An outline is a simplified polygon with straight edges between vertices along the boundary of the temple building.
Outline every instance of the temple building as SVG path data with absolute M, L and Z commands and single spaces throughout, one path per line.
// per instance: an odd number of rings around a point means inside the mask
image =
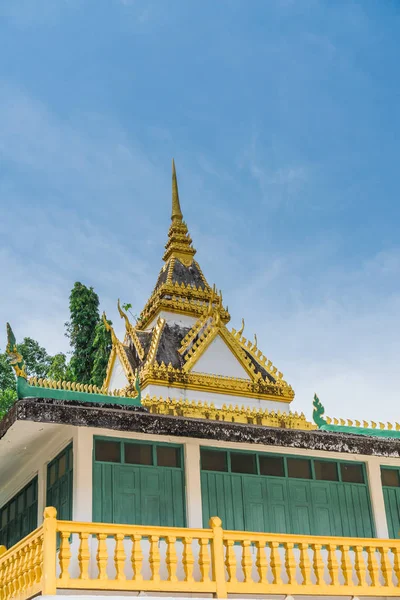
M 0 600 L 27 600 L 37 595 L 134 595 L 209 597 L 343 596 L 400 597 L 400 425 L 325 418 L 323 405 L 315 395 L 312 423 L 295 406 L 294 391 L 279 369 L 259 350 L 257 340 L 244 338 L 244 320 L 239 331 L 229 328 L 230 316 L 221 293 L 203 274 L 181 209 L 176 172 L 173 163 L 171 221 L 161 269 L 152 292 L 136 322 L 117 304 L 126 329 L 122 340 L 103 316 L 112 338 L 112 348 L 103 387 L 28 377 L 11 328 L 8 324 L 8 355 L 17 375 L 17 401 L 0 423 Z

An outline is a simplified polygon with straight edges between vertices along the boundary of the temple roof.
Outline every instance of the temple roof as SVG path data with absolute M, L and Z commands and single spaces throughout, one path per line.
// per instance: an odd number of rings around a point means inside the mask
M 109 388 L 115 362 L 117 357 L 131 386 L 138 371 L 142 389 L 149 384 L 164 385 L 170 387 L 185 388 L 257 399 L 291 402 L 294 396 L 293 390 L 284 380 L 282 375 L 257 347 L 257 340 L 251 342 L 243 337 L 244 323 L 239 332 L 226 328 L 231 316 L 223 303 L 222 293 L 208 283 L 199 264 L 194 258 L 196 252 L 181 210 L 175 165 L 173 161 L 172 168 L 172 200 L 171 221 L 163 264 L 153 291 L 135 325 L 131 324 L 128 315 L 118 306 L 121 317 L 125 320 L 125 336 L 123 342 L 118 341 L 112 328 L 113 347 L 104 387 Z M 230 365 L 222 374 L 218 372 L 221 354 Z M 211 358 L 201 361 L 214 341 L 216 345 Z
M 172 199 L 171 224 L 163 258 L 164 264 L 160 272 L 154 289 L 150 297 L 140 315 L 137 325 L 139 329 L 146 329 L 154 320 L 162 310 L 197 317 L 201 316 L 208 304 L 213 291 L 203 274 L 199 264 L 194 260 L 195 250 L 186 224 L 181 211 L 177 179 L 174 160 L 172 166 Z M 223 308 L 221 312 L 221 317 L 224 322 L 228 322 L 230 317 L 227 309 Z M 215 302 L 222 302 L 222 294 L 214 292 L 213 297 Z

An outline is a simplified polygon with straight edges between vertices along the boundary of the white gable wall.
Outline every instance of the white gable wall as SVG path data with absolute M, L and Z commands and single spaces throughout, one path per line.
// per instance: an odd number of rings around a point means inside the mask
M 247 372 L 239 362 L 230 349 L 219 335 L 211 342 L 203 354 L 194 365 L 191 371 L 195 373 L 203 373 L 251 380 Z
M 109 391 L 118 390 L 123 388 L 127 386 L 129 382 L 126 376 L 124 369 L 118 356 L 116 356 L 113 367 L 110 379 L 109 386 Z

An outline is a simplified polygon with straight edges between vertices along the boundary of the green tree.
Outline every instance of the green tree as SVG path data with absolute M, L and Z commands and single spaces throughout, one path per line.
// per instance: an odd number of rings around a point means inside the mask
M 106 328 L 103 321 L 101 319 L 96 326 L 95 331 L 95 335 L 93 343 L 94 360 L 91 379 L 91 383 L 99 387 L 102 387 L 106 373 L 108 361 L 112 346 L 111 333 Z M 107 322 L 112 325 L 111 321 Z
M 0 420 L 4 417 L 13 404 L 17 398 L 17 393 L 15 387 L 12 389 L 6 389 L 2 391 L 0 389 Z
M 47 374 L 48 378 L 54 380 L 59 381 L 59 380 L 63 381 L 68 379 L 68 368 L 66 355 L 63 353 L 59 353 L 52 357 L 51 363 Z
M 25 361 L 27 374 L 29 376 L 35 376 L 39 378 L 46 378 L 52 361 L 52 358 L 43 347 L 40 346 L 38 342 L 28 337 L 24 338 L 22 343 L 17 344 L 17 349 L 22 355 Z
M 16 379 L 12 368 L 7 359 L 7 353 L 0 353 L 0 419 L 6 414 L 11 406 L 14 402 L 17 396 L 16 391 Z
M 89 288 L 80 282 L 76 282 L 70 294 L 70 321 L 66 323 L 66 334 L 69 338 L 72 349 L 72 355 L 69 367 L 69 371 L 73 380 L 77 381 L 84 384 L 89 384 L 91 380 L 91 376 L 94 364 L 94 355 L 93 346 L 95 335 L 96 326 L 99 321 L 99 299 L 92 287 Z

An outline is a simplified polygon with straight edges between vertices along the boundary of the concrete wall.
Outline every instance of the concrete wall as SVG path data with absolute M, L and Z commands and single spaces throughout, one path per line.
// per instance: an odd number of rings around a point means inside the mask
M 243 443 L 238 444 L 222 442 L 124 432 L 118 432 L 105 429 L 64 426 L 58 426 L 56 432 L 49 425 L 51 435 L 47 435 L 46 424 L 40 424 L 40 431 L 37 423 L 28 423 L 24 425 L 37 429 L 38 442 L 27 447 L 25 461 L 18 460 L 19 469 L 6 479 L 0 475 L 0 506 L 2 506 L 36 475 L 38 475 L 38 522 L 41 523 L 46 497 L 46 478 L 47 464 L 64 448 L 72 441 L 74 454 L 73 507 L 73 520 L 92 522 L 92 458 L 93 436 L 97 435 L 158 442 L 179 443 L 183 445 L 185 462 L 187 521 L 188 527 L 201 528 L 203 523 L 202 516 L 200 473 L 200 447 L 205 446 L 245 450 L 312 457 L 317 457 L 366 463 L 374 521 L 377 537 L 388 538 L 388 532 L 380 474 L 381 465 L 400 467 L 400 459 L 345 454 L 334 452 L 311 451 Z M 4 461 L 0 469 L 5 467 Z

